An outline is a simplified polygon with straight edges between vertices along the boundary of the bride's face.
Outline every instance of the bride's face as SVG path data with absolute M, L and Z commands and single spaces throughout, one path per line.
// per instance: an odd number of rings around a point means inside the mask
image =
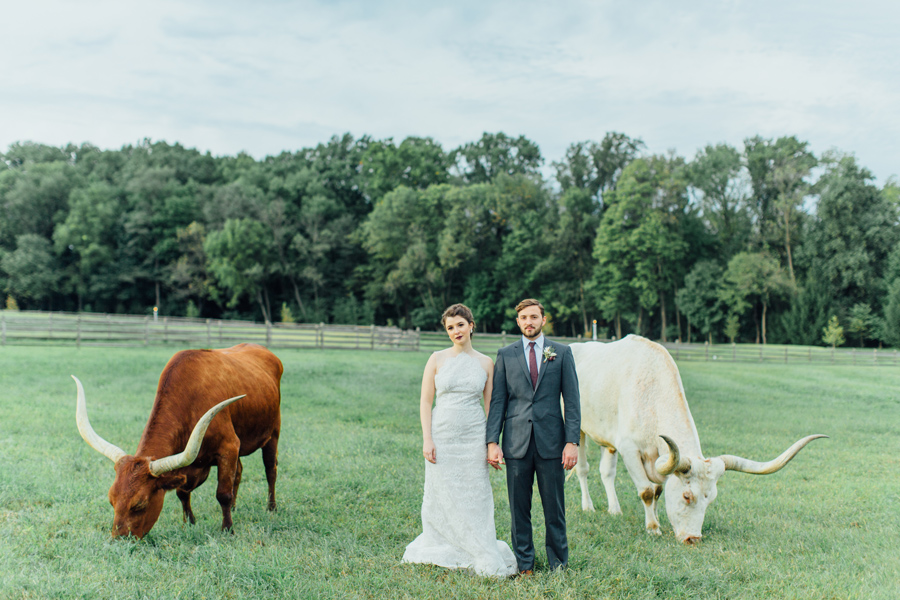
M 464 344 L 470 339 L 474 324 L 470 323 L 464 318 L 460 316 L 455 316 L 446 318 L 444 325 L 446 331 L 451 341 L 455 344 Z

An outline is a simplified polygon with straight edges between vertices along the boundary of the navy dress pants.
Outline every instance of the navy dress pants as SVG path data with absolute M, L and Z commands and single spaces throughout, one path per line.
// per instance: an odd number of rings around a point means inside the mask
M 536 449 L 533 431 L 526 455 L 518 459 L 506 458 L 508 493 L 511 511 L 512 546 L 520 571 L 533 569 L 535 560 L 531 515 L 533 486 L 536 477 L 544 513 L 546 530 L 546 549 L 549 569 L 565 568 L 568 560 L 568 549 L 566 531 L 564 489 L 565 473 L 561 461 L 561 456 L 550 459 L 542 459 Z

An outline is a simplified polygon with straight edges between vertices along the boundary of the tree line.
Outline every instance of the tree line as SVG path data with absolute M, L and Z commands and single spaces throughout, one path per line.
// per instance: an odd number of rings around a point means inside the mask
M 513 306 L 523 297 L 538 297 L 546 305 L 553 332 L 573 336 L 590 332 L 595 319 L 600 335 L 620 337 L 632 331 L 659 340 L 823 344 L 823 328 L 836 316 L 852 344 L 900 346 L 900 187 L 893 177 L 879 189 L 871 173 L 851 155 L 833 151 L 817 157 L 797 136 L 746 139 L 741 149 L 726 144 L 708 145 L 689 160 L 674 153 L 650 154 L 640 139 L 611 131 L 599 141 L 573 142 L 559 160 L 547 163 L 533 140 L 494 132 L 449 151 L 432 138 L 376 139 L 344 134 L 314 147 L 257 160 L 246 154 L 219 157 L 157 140 L 105 151 L 90 144 L 56 147 L 27 142 L 12 144 L 0 157 L 0 289 L 21 308 L 147 314 L 156 306 L 163 315 L 394 325 L 434 329 L 445 306 L 460 301 L 472 307 L 482 331 L 515 331 Z

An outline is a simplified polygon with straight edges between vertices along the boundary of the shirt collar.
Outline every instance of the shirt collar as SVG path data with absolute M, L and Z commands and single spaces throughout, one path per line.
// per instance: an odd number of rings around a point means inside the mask
M 536 342 L 535 343 L 535 352 L 539 355 L 543 352 L 543 348 L 545 343 L 545 339 L 543 333 L 536 339 L 532 341 Z M 527 339 L 523 334 L 522 339 L 525 351 L 527 352 L 529 348 L 529 344 L 532 340 Z

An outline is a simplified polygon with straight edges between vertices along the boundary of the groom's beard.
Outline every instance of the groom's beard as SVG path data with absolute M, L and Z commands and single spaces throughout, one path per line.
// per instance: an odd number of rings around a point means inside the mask
M 535 328 L 529 330 L 520 326 L 520 330 L 527 339 L 534 340 L 541 335 L 542 328 L 542 324 L 537 325 L 533 327 Z

